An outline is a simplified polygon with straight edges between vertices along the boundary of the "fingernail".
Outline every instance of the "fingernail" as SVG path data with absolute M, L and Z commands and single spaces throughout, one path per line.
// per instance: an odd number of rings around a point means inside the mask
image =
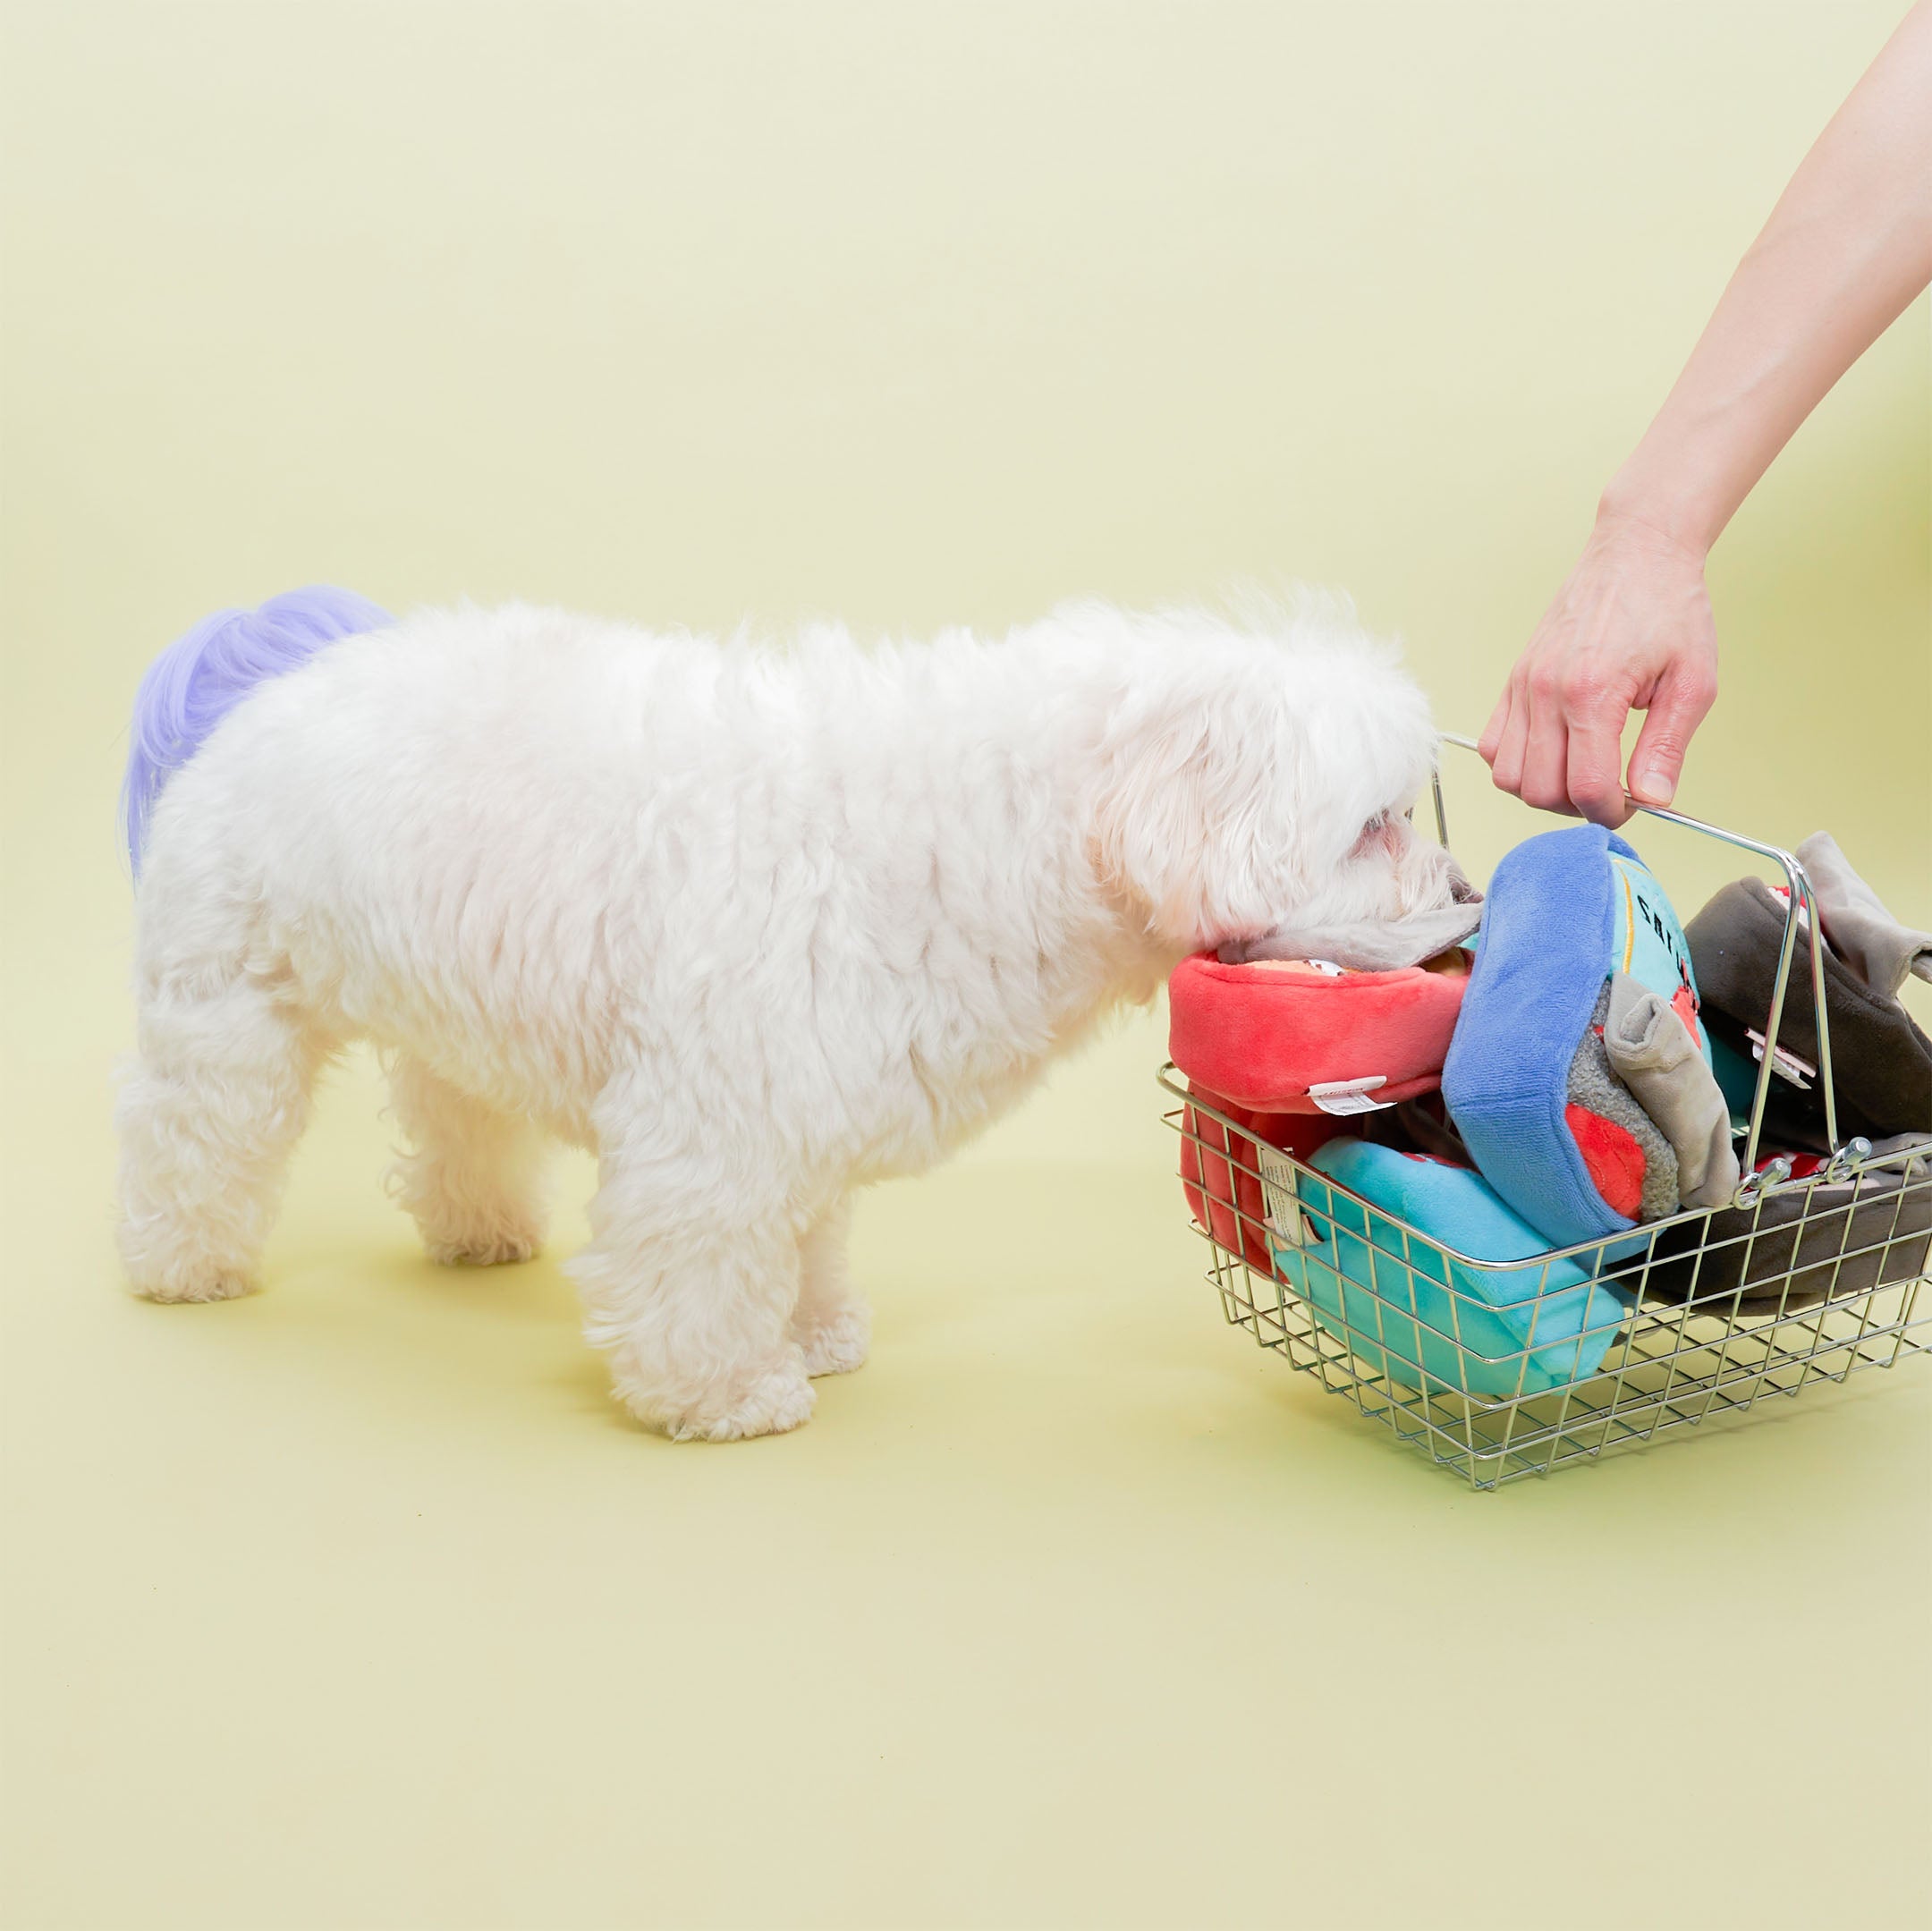
M 1666 774 L 1659 770 L 1652 769 L 1641 774 L 1637 782 L 1640 788 L 1639 794 L 1643 800 L 1649 803 L 1667 806 L 1672 802 L 1674 793 L 1674 784 Z

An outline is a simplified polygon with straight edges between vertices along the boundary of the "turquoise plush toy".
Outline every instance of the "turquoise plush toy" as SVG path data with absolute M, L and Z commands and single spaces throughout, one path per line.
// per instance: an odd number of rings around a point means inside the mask
M 1275 1258 L 1282 1275 L 1310 1305 L 1322 1326 L 1344 1338 L 1362 1363 L 1398 1382 L 1496 1400 L 1550 1392 L 1594 1375 L 1633 1303 L 1627 1290 L 1595 1280 L 1574 1261 L 1542 1261 L 1548 1241 L 1511 1211 L 1479 1173 L 1469 1168 L 1346 1137 L 1332 1140 L 1312 1155 L 1309 1164 L 1341 1184 L 1300 1181 L 1305 1244 L 1277 1249 Z M 1390 1215 L 1476 1260 L 1532 1263 L 1520 1267 L 1471 1267 L 1452 1261 L 1425 1243 L 1408 1240 Z

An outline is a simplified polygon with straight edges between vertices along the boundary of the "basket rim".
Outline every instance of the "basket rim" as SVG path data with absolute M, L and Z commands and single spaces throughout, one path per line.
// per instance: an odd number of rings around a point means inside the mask
M 1665 1218 L 1640 1223 L 1627 1231 L 1546 1249 L 1513 1260 L 1501 1261 L 1466 1254 L 1327 1173 L 1314 1169 L 1284 1148 L 1276 1148 L 1190 1090 L 1174 1062 L 1167 1060 L 1157 1071 L 1157 1083 L 1184 1107 L 1211 1119 L 1225 1131 L 1297 1171 L 1385 1220 L 1453 1263 L 1479 1273 L 1513 1274 L 1556 1261 L 1581 1262 L 1595 1280 L 1639 1282 L 1657 1236 L 1671 1229 L 1710 1222 L 1716 1215 L 1740 1207 L 1740 1203 L 1685 1209 Z M 1932 1142 L 1919 1148 L 1904 1147 L 1855 1161 L 1834 1173 L 1825 1167 L 1811 1174 L 1768 1181 L 1755 1189 L 1745 1206 L 1757 1209 L 1766 1202 L 1814 1192 L 1819 1186 L 1853 1181 L 1895 1168 L 1902 1180 L 1911 1165 L 1932 1159 Z M 1634 1241 L 1644 1242 L 1645 1254 L 1605 1266 L 1598 1260 L 1609 1249 Z M 1757 1231 L 1755 1215 L 1752 1231 L 1732 1239 L 1751 1239 Z

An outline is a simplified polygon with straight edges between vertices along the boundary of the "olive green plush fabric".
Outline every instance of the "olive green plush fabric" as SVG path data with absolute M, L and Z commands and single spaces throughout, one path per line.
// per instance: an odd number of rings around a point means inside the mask
M 1609 1066 L 1669 1142 L 1674 1155 L 1678 1207 L 1710 1207 L 1726 1205 L 1739 1182 L 1740 1165 L 1733 1147 L 1728 1104 L 1712 1070 L 1671 1003 L 1626 973 L 1612 974 L 1603 1037 Z

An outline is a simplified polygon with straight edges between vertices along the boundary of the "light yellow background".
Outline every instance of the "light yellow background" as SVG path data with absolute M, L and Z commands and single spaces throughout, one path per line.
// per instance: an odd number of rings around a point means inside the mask
M 157 1310 L 119 1294 L 109 1240 L 108 1067 L 127 1037 L 127 900 L 113 824 L 127 701 L 146 659 L 204 611 L 322 579 L 389 604 L 515 595 L 701 627 L 835 612 L 868 631 L 1007 622 L 1072 594 L 1171 600 L 1257 575 L 1335 581 L 1410 647 L 1445 724 L 1473 729 L 1775 192 L 1890 27 L 1895 5 L 1675 0 L 1306 5 L 13 4 L 4 44 L 5 1688 L 5 1915 L 27 1927 L 1916 1925 L 1926 1909 L 1932 1382 L 1921 1364 L 1494 1497 L 1473 1497 L 1219 1324 L 1156 1115 L 1159 1016 L 1134 1020 L 950 1172 L 868 1199 L 858 1256 L 879 1308 L 875 1359 L 792 1438 L 682 1450 L 633 1431 L 607 1402 L 562 1278 L 590 1175 L 565 1162 L 554 1257 L 499 1277 L 439 1275 L 375 1186 L 386 1138 L 360 1061 L 328 1093 L 255 1300 Z M 1899 910 L 1932 918 L 1928 314 L 1920 302 L 1826 402 L 1742 512 L 1713 565 L 1725 688 L 1684 783 L 1685 807 L 1786 842 L 1827 825 Z M 1527 830 L 1461 771 L 1451 787 L 1479 860 Z M 1689 906 L 1733 868 L 1684 843 L 1644 841 Z

